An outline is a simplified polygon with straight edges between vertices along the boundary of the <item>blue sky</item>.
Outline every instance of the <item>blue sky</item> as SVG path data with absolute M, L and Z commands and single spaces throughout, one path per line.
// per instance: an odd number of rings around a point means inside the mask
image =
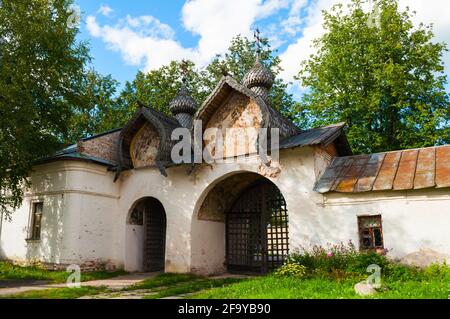
M 278 51 L 284 71 L 280 76 L 287 81 L 293 81 L 293 76 L 298 72 L 301 60 L 306 59 L 314 50 L 311 46 L 312 41 L 323 33 L 321 11 L 330 9 L 333 4 L 350 2 L 347 0 L 193 0 L 189 1 L 173 0 L 167 1 L 145 0 L 106 0 L 102 1 L 86 0 L 76 0 L 76 4 L 80 7 L 82 14 L 80 39 L 89 40 L 95 69 L 103 74 L 109 74 L 122 83 L 132 80 L 138 70 L 146 71 L 157 68 L 173 60 L 190 59 L 197 63 L 200 67 L 205 65 L 216 55 L 225 51 L 232 37 L 238 34 L 250 36 L 257 26 L 262 33 Z M 450 7 L 447 0 L 400 0 L 401 7 L 409 6 L 417 12 L 415 22 L 434 23 L 436 41 L 450 41 Z M 450 63 L 450 53 L 445 56 L 446 64 Z
M 79 5 L 82 13 L 81 32 L 80 38 L 89 41 L 91 49 L 91 53 L 94 58 L 94 65 L 96 70 L 103 74 L 112 74 L 115 79 L 123 83 L 133 79 L 137 71 L 143 67 L 141 63 L 133 65 L 125 62 L 120 53 L 109 49 L 108 44 L 98 38 L 92 36 L 87 28 L 86 21 L 86 16 L 97 16 L 99 23 L 110 24 L 114 24 L 120 19 L 124 18 L 128 15 L 135 16 L 149 15 L 158 16 L 162 22 L 171 25 L 176 31 L 177 35 L 185 46 L 194 46 L 198 36 L 194 36 L 184 30 L 180 23 L 180 11 L 185 1 L 178 0 L 162 1 L 154 1 L 134 0 L 124 1 L 115 0 L 107 1 L 79 0 L 75 2 Z M 109 16 L 105 16 L 98 11 L 103 6 L 111 7 L 114 11 Z

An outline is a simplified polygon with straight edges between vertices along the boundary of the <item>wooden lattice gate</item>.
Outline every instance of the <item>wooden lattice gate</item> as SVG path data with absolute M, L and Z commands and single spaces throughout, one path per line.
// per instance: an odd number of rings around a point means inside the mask
M 233 205 L 231 209 L 227 214 L 226 225 L 226 259 L 227 267 L 230 272 L 257 273 L 265 273 L 283 264 L 285 258 L 288 254 L 289 250 L 288 241 L 288 217 L 285 200 L 277 187 L 269 181 L 263 181 L 256 184 L 245 190 Z
M 158 201 L 152 201 L 146 205 L 144 218 L 145 230 L 144 259 L 144 269 L 149 272 L 158 271 L 164 271 L 165 261 L 165 256 L 166 218 L 163 206 Z

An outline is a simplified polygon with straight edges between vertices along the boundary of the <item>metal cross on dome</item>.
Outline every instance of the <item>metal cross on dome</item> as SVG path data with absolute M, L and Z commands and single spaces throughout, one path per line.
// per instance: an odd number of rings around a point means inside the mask
M 187 76 L 189 71 L 189 65 L 188 61 L 183 59 L 181 62 L 180 67 L 182 75 L 182 80 L 184 84 L 187 80 Z
M 256 45 L 257 53 L 257 54 L 258 59 L 261 52 L 262 44 L 260 35 L 260 31 L 258 27 L 254 32 L 254 36 Z

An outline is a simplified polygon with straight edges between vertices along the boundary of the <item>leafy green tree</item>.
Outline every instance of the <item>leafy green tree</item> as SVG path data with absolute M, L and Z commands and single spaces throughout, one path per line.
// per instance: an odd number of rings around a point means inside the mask
M 233 38 L 227 51 L 223 56 L 219 55 L 209 64 L 201 74 L 206 91 L 210 92 L 215 86 L 225 71 L 232 75 L 236 80 L 241 81 L 246 73 L 252 68 L 255 62 L 256 58 L 255 42 L 241 36 Z M 287 92 L 288 83 L 277 77 L 270 93 L 270 105 L 294 121 L 296 120 L 297 108 L 297 104 L 294 100 L 292 95 Z M 271 49 L 267 39 L 263 38 L 262 43 L 263 47 L 260 56 L 261 61 L 270 69 L 275 76 L 279 75 L 282 70 L 280 63 L 281 61 L 279 57 L 274 55 L 277 52 Z
M 125 124 L 138 107 L 138 102 L 148 105 L 162 112 L 170 115 L 169 103 L 175 96 L 181 85 L 181 80 L 183 76 L 181 62 L 173 61 L 170 64 L 163 66 L 156 70 L 152 70 L 146 73 L 139 71 L 132 82 L 127 82 L 117 101 L 122 106 L 123 114 L 122 123 Z M 192 96 L 199 101 L 203 96 L 200 88 L 201 82 L 200 77 L 195 70 L 195 65 L 191 62 L 187 62 L 187 81 L 188 89 L 192 92 Z
M 68 143 L 74 142 L 79 139 L 85 137 L 101 132 L 120 127 L 125 120 L 124 111 L 118 102 L 116 96 L 119 83 L 110 76 L 103 76 L 91 69 L 83 78 L 79 93 L 80 105 L 74 108 L 72 117 L 70 119 L 68 133 L 66 139 Z
M 86 45 L 76 41 L 77 28 L 69 28 L 67 22 L 73 20 L 73 11 L 70 7 L 72 0 L 36 0 L 30 1 L 2 0 L 0 4 L 0 212 L 5 216 L 22 204 L 24 186 L 28 184 L 26 178 L 31 168 L 33 160 L 48 154 L 59 147 L 67 133 L 68 123 L 71 117 L 73 105 L 79 105 L 80 101 L 79 90 L 83 77 L 85 63 L 89 59 Z
M 200 104 L 217 84 L 224 73 L 231 74 L 236 80 L 241 81 L 246 72 L 254 65 L 256 56 L 254 43 L 245 37 L 237 36 L 232 41 L 228 50 L 223 56 L 217 55 L 209 65 L 202 69 L 197 68 L 193 62 L 188 62 L 187 82 L 192 95 Z M 181 63 L 174 61 L 167 65 L 147 73 L 138 72 L 134 81 L 126 83 L 125 88 L 121 94 L 118 101 L 122 106 L 127 118 L 135 111 L 139 101 L 140 101 L 170 115 L 168 107 L 170 101 L 176 94 L 180 87 L 182 76 Z M 296 104 L 291 95 L 286 92 L 288 84 L 279 79 L 277 79 L 271 91 L 271 105 L 288 117 L 295 119 Z M 281 72 L 280 60 L 269 47 L 266 38 L 263 42 L 264 48 L 261 53 L 261 59 L 272 71 L 276 75 Z
M 353 0 L 346 11 L 341 4 L 334 6 L 331 11 L 324 13 L 324 21 L 325 34 L 315 42 L 317 53 L 304 63 L 298 78 L 309 91 L 304 97 L 302 103 L 303 112 L 309 116 L 314 126 L 344 121 L 348 124 L 348 135 L 356 153 L 363 153 L 429 146 L 450 142 L 450 118 L 449 97 L 445 90 L 446 79 L 441 55 L 447 50 L 444 43 L 434 43 L 432 27 L 421 24 L 415 28 L 411 20 L 412 13 L 408 10 L 401 12 L 396 0 L 377 0 L 373 11 L 364 11 L 364 1 Z

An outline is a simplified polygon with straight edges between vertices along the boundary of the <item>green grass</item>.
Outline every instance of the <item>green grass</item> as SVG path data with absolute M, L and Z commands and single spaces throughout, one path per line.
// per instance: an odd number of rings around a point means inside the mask
M 230 278 L 225 278 L 223 279 L 201 279 L 180 284 L 158 291 L 153 295 L 149 295 L 143 298 L 146 299 L 158 299 L 171 296 L 182 295 L 191 293 L 203 290 L 208 289 L 219 287 L 225 287 L 228 285 L 242 281 L 242 279 Z
M 423 269 L 416 267 L 400 265 L 374 254 L 360 254 L 350 251 L 337 252 L 333 258 L 324 256 L 321 250 L 314 254 L 294 256 L 292 263 L 284 266 L 272 274 L 262 277 L 239 279 L 235 278 L 213 279 L 191 274 L 181 274 L 169 273 L 161 274 L 130 287 L 123 289 L 127 291 L 140 290 L 137 294 L 141 294 L 147 299 L 154 299 L 172 296 L 184 296 L 188 294 L 188 298 L 215 299 L 353 299 L 363 298 L 384 299 L 445 299 L 449 298 L 450 267 L 446 265 L 432 265 Z M 0 261 L 0 280 L 47 280 L 55 283 L 64 282 L 69 274 L 63 271 L 49 271 L 37 266 L 23 267 Z M 82 287 L 73 289 L 67 288 L 57 288 L 25 292 L 2 298 L 33 299 L 69 299 L 109 292 L 107 288 Z M 375 295 L 368 297 L 361 297 L 354 292 L 354 285 L 368 277 L 366 270 L 367 264 L 376 263 L 382 265 L 382 287 Z M 101 279 L 105 279 L 126 273 L 122 271 L 114 272 L 90 272 L 82 274 L 82 281 Z M 301 273 L 299 266 L 303 267 Z
M 51 271 L 38 266 L 21 266 L 6 262 L 0 262 L 0 280 L 45 280 L 54 283 L 62 283 L 66 281 L 70 273 L 63 271 Z M 84 272 L 81 275 L 81 281 L 88 281 L 93 280 L 106 279 L 125 274 L 127 273 L 121 269 L 117 271 L 109 272 L 104 271 Z
M 157 299 L 172 296 L 182 296 L 192 294 L 186 298 L 203 299 L 333 299 L 358 299 L 362 298 L 385 299 L 448 299 L 448 277 L 435 276 L 428 275 L 411 279 L 403 279 L 387 277 L 383 279 L 382 287 L 377 294 L 369 297 L 358 296 L 354 291 L 354 285 L 361 280 L 360 276 L 340 274 L 336 277 L 319 275 L 311 275 L 305 278 L 279 277 L 274 275 L 252 278 L 232 278 L 212 279 L 189 274 L 176 274 L 166 273 L 147 280 L 124 290 L 144 290 L 145 299 Z M 72 299 L 90 295 L 110 292 L 104 287 L 83 287 L 81 288 L 56 288 L 26 292 L 0 298 L 17 299 Z
M 316 278 L 318 279 L 301 280 L 293 278 L 277 278 L 273 276 L 267 276 L 247 280 L 221 288 L 207 290 L 193 296 L 193 298 L 208 299 L 299 299 L 303 298 L 312 299 L 321 298 L 319 299 L 336 298 L 350 298 L 355 297 L 352 282 L 348 281 L 344 282 L 340 282 Z
M 165 286 L 169 286 L 180 283 L 187 282 L 199 279 L 203 278 L 202 277 L 192 274 L 163 273 L 152 278 L 147 279 L 142 282 L 127 288 L 125 290 L 151 289 Z
M 192 298 L 205 299 L 229 299 L 233 298 L 238 299 L 358 299 L 363 297 L 357 295 L 354 291 L 354 285 L 359 281 L 354 279 L 349 279 L 337 280 L 330 278 L 314 278 L 300 279 L 285 277 L 287 278 L 281 278 L 269 275 L 270 276 L 261 277 L 247 280 L 220 288 L 206 290 L 192 296 Z M 448 283 L 437 278 L 427 281 L 391 281 L 385 282 L 380 292 L 368 298 L 383 299 L 407 299 L 411 298 L 416 299 L 448 299 Z
M 428 281 L 399 281 L 389 282 L 385 284 L 387 291 L 383 291 L 370 298 L 379 299 L 448 299 L 450 295 L 449 286 L 450 282 L 437 279 L 433 279 Z
M 0 296 L 0 299 L 74 299 L 79 298 L 83 296 L 94 295 L 108 291 L 103 287 L 94 287 L 84 286 L 86 287 L 74 288 L 55 288 L 43 290 L 38 290 L 25 292 L 12 295 Z
M 315 246 L 308 250 L 304 249 L 288 256 L 285 264 L 272 274 L 262 277 L 247 280 L 224 287 L 204 290 L 194 294 L 192 298 L 200 298 L 225 299 L 229 298 L 244 299 L 258 299 L 262 298 L 273 299 L 319 299 L 388 298 L 404 299 L 408 298 L 427 299 L 445 299 L 449 298 L 450 266 L 443 264 L 434 264 L 422 269 L 418 267 L 398 264 L 387 258 L 385 254 L 379 254 L 375 252 L 359 252 L 353 243 L 349 242 L 348 244 L 328 245 L 327 247 Z M 382 286 L 377 293 L 369 297 L 360 297 L 354 290 L 354 285 L 369 277 L 368 266 L 374 264 L 379 265 L 382 278 Z

